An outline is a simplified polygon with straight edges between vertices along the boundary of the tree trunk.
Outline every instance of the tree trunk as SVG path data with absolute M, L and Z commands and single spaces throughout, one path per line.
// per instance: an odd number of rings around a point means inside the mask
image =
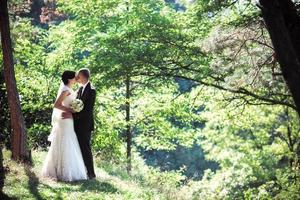
M 292 95 L 299 115 L 300 117 L 300 50 L 299 38 L 300 30 L 300 21 L 295 9 L 291 0 L 260 0 L 260 4 L 262 12 L 263 17 L 269 33 L 276 53 L 276 56 L 280 65 L 283 76 Z
M 127 171 L 130 175 L 131 169 L 131 154 L 132 138 L 132 134 L 130 122 L 130 87 L 130 78 L 127 74 L 125 83 L 126 85 L 126 102 L 125 106 L 126 112 L 126 133 L 127 151 Z
M 7 4 L 7 0 L 0 0 L 0 23 L 1 39 L 3 54 L 4 74 L 5 78 L 5 82 L 7 90 L 8 102 L 10 112 L 12 133 L 12 158 L 15 160 L 26 161 L 30 161 L 29 151 L 27 149 L 27 141 L 25 124 L 21 109 L 18 92 L 17 90 L 14 69 L 11 40 L 10 35 L 9 18 Z
M 0 114 L 1 112 L 0 119 L 0 125 L 1 123 L 0 130 L 0 143 L 4 145 L 7 149 L 11 149 L 11 138 L 11 125 L 9 113 L 8 102 L 7 95 L 7 91 L 5 87 L 4 72 L 2 68 L 0 71 Z
M 4 184 L 5 175 L 4 171 L 3 162 L 3 158 L 2 149 L 4 137 L 3 134 L 5 130 L 4 124 L 5 124 L 4 120 L 8 120 L 1 117 L 3 116 L 0 116 L 0 125 L 1 123 L 0 130 L 0 196 L 1 198 L 2 191 Z M 1 69 L 0 78 L 0 111 L 1 115 L 5 114 L 4 111 L 6 111 L 2 108 L 4 108 L 4 101 L 7 99 L 4 99 L 4 95 L 5 96 L 2 92 L 2 85 L 4 82 L 3 78 L 2 80 L 2 74 L 3 76 Z
M 299 14 L 298 14 L 294 3 L 290 0 L 278 0 L 283 16 L 286 27 L 289 33 L 290 38 L 295 51 L 298 58 L 299 61 L 300 59 L 300 36 L 299 38 L 300 32 L 300 18 Z
M 3 164 L 3 157 L 2 150 L 2 146 L 0 143 L 0 195 L 2 192 L 2 188 L 3 190 L 5 176 Z

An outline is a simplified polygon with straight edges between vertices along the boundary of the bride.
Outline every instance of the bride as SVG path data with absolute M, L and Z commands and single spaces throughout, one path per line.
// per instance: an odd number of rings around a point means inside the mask
M 76 74 L 74 71 L 64 71 L 62 75 L 62 82 L 57 94 L 57 97 L 54 106 L 52 117 L 52 130 L 50 135 L 48 139 L 51 143 L 47 156 L 43 165 L 42 176 L 64 181 L 71 181 L 82 180 L 87 179 L 87 175 L 85 166 L 83 160 L 82 155 L 76 135 L 74 129 L 73 119 L 69 118 L 63 119 L 61 113 L 64 112 L 69 112 L 73 111 L 69 107 L 70 103 L 76 98 L 76 93 L 71 89 L 72 85 L 76 82 L 75 78 Z

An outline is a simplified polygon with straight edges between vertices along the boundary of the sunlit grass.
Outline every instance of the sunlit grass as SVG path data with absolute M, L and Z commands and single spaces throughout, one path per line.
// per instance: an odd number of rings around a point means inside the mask
M 127 173 L 112 165 L 110 166 L 96 167 L 97 178 L 93 180 L 80 181 L 71 183 L 61 182 L 57 182 L 53 180 L 45 179 L 40 176 L 42 164 L 47 152 L 41 151 L 33 151 L 32 154 L 34 165 L 32 168 L 23 164 L 17 163 L 11 160 L 9 151 L 5 150 L 4 153 L 4 164 L 7 170 L 5 182 L 4 193 L 13 198 L 22 199 L 77 199 L 121 199 L 119 200 L 128 199 L 166 199 L 163 194 L 161 194 L 155 189 L 142 186 L 139 181 L 134 181 L 137 179 L 124 175 Z M 109 173 L 103 169 L 109 169 Z M 102 166 L 105 162 L 101 162 Z

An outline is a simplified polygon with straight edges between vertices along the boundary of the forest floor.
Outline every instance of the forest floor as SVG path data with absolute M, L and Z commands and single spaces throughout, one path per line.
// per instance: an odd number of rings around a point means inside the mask
M 97 199 L 97 200 L 106 199 L 112 200 L 117 199 L 123 200 L 130 199 L 139 199 L 144 200 L 151 199 L 169 199 L 171 198 L 163 194 L 156 188 L 147 187 L 138 180 L 136 178 L 126 175 L 127 173 L 119 171 L 105 170 L 101 167 L 99 162 L 96 161 L 95 167 L 97 178 L 95 179 L 70 183 L 62 182 L 58 182 L 51 180 L 45 179 L 40 176 L 42 165 L 46 155 L 46 151 L 33 151 L 32 156 L 34 165 L 32 167 L 12 161 L 10 158 L 10 152 L 4 149 L 4 165 L 6 169 L 6 176 L 4 190 L 3 192 L 14 199 L 45 199 L 49 200 L 56 199 L 68 199 L 73 200 L 86 199 L 90 200 Z

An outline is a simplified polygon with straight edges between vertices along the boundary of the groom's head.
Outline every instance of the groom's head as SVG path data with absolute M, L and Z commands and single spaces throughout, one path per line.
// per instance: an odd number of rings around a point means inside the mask
M 77 73 L 77 82 L 83 84 L 84 84 L 89 81 L 90 75 L 90 70 L 87 68 L 84 68 L 80 69 Z

